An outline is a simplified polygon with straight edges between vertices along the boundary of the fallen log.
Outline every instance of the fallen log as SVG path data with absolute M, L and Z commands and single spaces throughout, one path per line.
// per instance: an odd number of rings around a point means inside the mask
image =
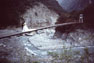
M 68 23 L 58 24 L 50 26 L 43 27 L 32 30 L 23 32 L 19 32 L 14 34 L 8 35 L 1 37 L 0 38 L 0 39 L 7 38 L 13 36 L 21 35 L 24 34 L 32 32 L 36 31 L 35 32 L 39 30 L 41 30 L 51 28 L 61 26 L 71 25 L 76 24 L 81 24 L 81 22 L 70 22 Z

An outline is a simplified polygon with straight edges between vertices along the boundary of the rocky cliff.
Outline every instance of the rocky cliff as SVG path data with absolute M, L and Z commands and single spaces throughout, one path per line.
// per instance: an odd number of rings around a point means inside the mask
M 64 11 L 65 12 L 60 6 L 57 1 L 53 0 L 2 0 L 4 1 L 0 3 L 4 3 L 2 4 L 1 5 L 2 10 L 1 8 L 2 13 L 1 11 L 2 18 L 0 22 L 0 27 L 14 26 L 18 26 L 17 27 L 22 25 L 23 21 L 23 19 L 22 15 L 27 14 L 25 13 L 29 11 L 27 10 L 31 11 L 29 10 L 32 9 L 36 7 L 36 8 L 38 8 L 33 10 L 37 11 L 39 7 L 41 13 L 42 11 L 45 12 L 50 12 L 50 14 L 53 13 L 51 14 L 55 13 L 60 14 Z M 38 16 L 41 16 L 39 13 Z M 48 8 L 49 11 L 47 11 Z M 31 14 L 35 12 L 30 11 L 33 12 Z M 36 15 L 38 14 L 36 13 L 35 13 Z M 43 18 L 42 16 L 41 19 Z

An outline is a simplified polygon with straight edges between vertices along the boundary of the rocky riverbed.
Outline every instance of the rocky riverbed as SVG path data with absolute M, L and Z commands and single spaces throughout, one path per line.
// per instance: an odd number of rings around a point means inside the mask
M 41 31 L 42 33 L 35 34 L 31 36 L 32 35 L 24 35 L 14 36 L 2 39 L 0 39 L 0 63 L 7 63 L 8 61 L 14 63 L 14 62 L 19 63 L 21 62 L 28 63 L 28 61 L 31 62 L 36 62 L 34 61 L 41 62 L 50 62 L 48 63 L 56 62 L 69 61 L 69 59 L 72 58 L 74 58 L 74 56 L 78 57 L 76 58 L 75 59 L 77 59 L 77 61 L 76 61 L 73 59 L 70 60 L 70 61 L 73 60 L 74 63 L 77 62 L 80 63 L 82 59 L 80 59 L 84 56 L 83 62 L 85 62 L 86 59 L 86 63 L 91 62 L 89 63 L 93 63 L 94 61 L 94 56 L 93 58 L 94 50 L 93 52 L 94 46 L 94 33 L 92 32 L 89 31 L 91 30 L 86 31 L 86 30 L 77 29 L 74 31 L 69 33 L 65 39 L 64 38 L 66 34 L 67 33 L 62 34 L 62 37 L 60 38 L 55 38 L 53 37 L 55 32 L 55 30 L 53 29 L 46 29 L 44 30 L 40 30 L 39 32 Z M 10 31 L 12 35 L 16 30 L 21 31 L 21 29 L 11 30 L 13 29 L 9 30 L 8 29 L 6 30 L 0 30 L 1 34 L 5 35 L 7 30 L 7 34 L 10 34 Z M 66 60 L 65 58 L 63 61 L 62 57 L 67 57 L 63 56 L 64 55 L 68 56 Z M 88 60 L 87 58 L 86 58 L 85 58 L 86 56 L 87 57 L 88 54 Z M 60 59 L 55 59 L 57 58 L 62 58 Z M 79 58 L 78 58 L 79 56 L 81 57 Z M 62 53 L 65 52 L 67 53 Z M 55 58 L 54 56 L 55 54 Z M 49 57 L 49 61 L 48 59 Z M 77 53 L 78 52 L 80 53 Z

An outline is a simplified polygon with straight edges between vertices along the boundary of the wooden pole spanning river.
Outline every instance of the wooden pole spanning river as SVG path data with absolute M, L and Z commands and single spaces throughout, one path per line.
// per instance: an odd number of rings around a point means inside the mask
M 55 27 L 62 26 L 72 25 L 77 24 L 81 24 L 81 22 L 68 22 L 70 23 L 65 23 L 53 25 L 44 27 L 41 27 L 33 30 L 22 32 L 18 32 L 14 34 L 8 35 L 1 37 L 0 38 L 0 39 L 7 38 L 13 36 L 21 35 L 26 33 L 35 32 L 33 31 L 37 32 L 35 31 L 46 29 Z

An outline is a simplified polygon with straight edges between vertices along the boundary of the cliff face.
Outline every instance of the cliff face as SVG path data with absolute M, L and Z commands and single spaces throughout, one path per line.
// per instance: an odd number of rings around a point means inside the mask
M 34 8 L 37 7 L 37 9 L 34 10 L 37 11 L 38 9 L 39 6 L 39 8 L 40 10 L 41 9 L 40 12 L 44 11 L 47 12 L 51 12 L 50 13 L 52 12 L 53 15 L 53 13 L 57 14 L 55 13 L 60 14 L 61 14 L 61 13 L 63 10 L 60 6 L 57 1 L 53 0 L 2 0 L 4 1 L 0 3 L 4 3 L 2 4 L 1 5 L 2 10 L 1 8 L 2 13 L 1 11 L 2 18 L 0 22 L 0 27 L 15 26 L 21 26 L 22 24 L 24 19 L 23 19 L 22 15 L 26 14 L 28 11 L 29 10 L 30 12 L 30 9 L 33 9 L 34 6 Z M 45 9 L 46 8 L 49 10 L 50 11 L 45 11 L 45 10 Z M 45 8 L 41 8 L 40 7 L 42 7 L 40 6 L 46 7 Z M 33 13 L 32 11 L 31 15 Z M 43 18 L 42 16 L 41 18 Z M 41 4 L 38 4 L 39 3 Z
M 67 23 L 68 19 L 70 21 L 72 21 L 79 18 L 79 14 L 82 13 L 84 13 L 84 19 L 86 22 L 90 22 L 89 21 L 91 18 L 93 22 L 93 11 L 90 11 L 88 12 L 88 8 L 86 12 L 84 8 L 88 6 L 86 5 L 88 5 L 90 0 L 75 0 L 77 1 L 73 0 L 63 0 L 58 3 L 59 0 L 3 0 L 3 4 L 1 4 L 1 9 L 2 7 L 1 11 L 2 11 L 1 13 L 2 17 L 0 23 L 0 28 L 10 26 L 18 26 L 16 27 L 20 26 L 21 27 L 24 21 L 26 21 L 28 25 L 28 27 L 33 28 L 31 27 L 36 27 L 36 26 L 37 25 L 37 27 L 41 27 L 40 26 L 42 23 L 42 26 L 51 25 L 56 23 L 56 21 L 60 23 L 63 23 L 65 20 Z M 68 11 L 74 11 L 70 13 L 65 12 Z M 91 0 L 93 4 L 94 0 Z M 88 17 L 88 14 L 90 15 L 92 15 Z M 90 9 L 93 9 L 93 5 L 92 8 Z M 78 11 L 81 10 L 83 11 Z M 37 24 L 39 24 L 38 26 Z M 90 14 L 89 13 L 90 12 Z
M 45 26 L 54 25 L 57 20 L 59 16 L 55 11 L 49 9 L 48 7 L 41 3 L 37 2 L 36 4 L 38 4 L 32 7 L 34 8 L 31 8 L 27 9 L 27 10 L 22 16 L 23 19 L 27 24 L 29 28 L 36 28 Z

